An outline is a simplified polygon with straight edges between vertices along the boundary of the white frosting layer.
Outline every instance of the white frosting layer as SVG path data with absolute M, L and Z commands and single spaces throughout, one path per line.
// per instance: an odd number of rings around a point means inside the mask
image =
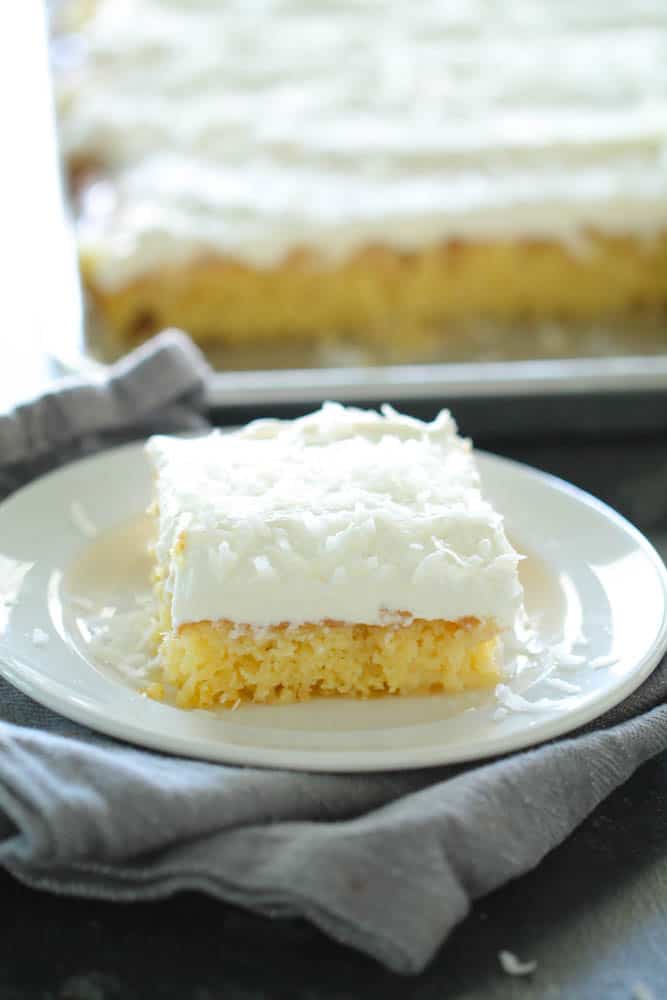
M 307 247 L 334 261 L 374 241 L 409 250 L 450 237 L 488 238 L 527 236 L 558 238 L 579 246 L 584 229 L 648 235 L 667 227 L 667 4 L 662 0 L 520 0 L 509 3 L 387 0 L 195 0 L 99 0 L 79 40 L 81 57 L 63 100 L 62 139 L 66 153 L 98 156 L 109 169 L 112 183 L 91 190 L 81 239 L 96 255 L 97 280 L 112 287 L 156 266 L 211 251 L 263 266 L 275 265 L 294 247 Z
M 329 403 L 317 412 L 292 422 L 261 420 L 228 435 L 217 431 L 196 440 L 153 436 L 146 447 L 156 469 L 159 510 L 158 562 L 168 568 L 167 591 L 171 598 L 173 624 L 221 618 L 257 626 L 289 622 L 317 622 L 328 619 L 371 624 L 387 623 L 397 611 L 424 619 L 493 618 L 503 627 L 511 624 L 523 597 L 517 574 L 518 557 L 505 536 L 502 519 L 482 497 L 470 443 L 460 438 L 450 414 L 443 410 L 432 423 L 423 423 L 383 407 L 382 415 Z

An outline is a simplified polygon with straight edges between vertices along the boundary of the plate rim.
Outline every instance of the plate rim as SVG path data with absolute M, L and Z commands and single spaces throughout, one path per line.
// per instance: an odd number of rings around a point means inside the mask
M 301 771 L 340 773 L 394 771 L 480 761 L 542 745 L 558 737 L 565 737 L 614 708 L 640 687 L 661 661 L 667 650 L 667 566 L 653 544 L 634 524 L 604 501 L 562 478 L 511 458 L 477 448 L 475 455 L 481 459 L 481 473 L 486 462 L 514 470 L 588 508 L 631 538 L 635 546 L 649 562 L 662 592 L 662 618 L 651 646 L 621 682 L 575 709 L 541 721 L 538 736 L 528 726 L 508 738 L 507 734 L 485 741 L 485 745 L 474 750 L 435 743 L 396 749 L 332 749 L 288 748 L 230 743 L 221 740 L 219 751 L 213 752 L 208 737 L 196 738 L 175 732 L 168 736 L 145 725 L 107 717 L 102 706 L 89 703 L 88 697 L 71 701 L 71 691 L 62 680 L 50 678 L 41 671 L 38 660 L 44 652 L 36 649 L 34 657 L 0 655 L 0 673 L 14 686 L 34 700 L 68 719 L 135 747 L 182 757 L 223 763 Z M 63 474 L 130 453 L 140 454 L 146 439 L 142 438 L 81 457 L 49 471 L 15 491 L 0 504 L 0 518 L 10 508 L 20 504 L 26 494 L 42 489 Z

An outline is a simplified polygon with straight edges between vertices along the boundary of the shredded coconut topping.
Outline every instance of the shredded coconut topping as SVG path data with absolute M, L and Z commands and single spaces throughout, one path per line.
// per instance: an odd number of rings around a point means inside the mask
M 82 236 L 99 280 L 113 287 L 166 262 L 189 260 L 203 251 L 231 254 L 260 266 L 271 265 L 299 246 L 336 259 L 379 241 L 405 250 L 451 238 L 555 238 L 580 247 L 587 230 L 652 234 L 667 225 L 667 10 L 664 0 L 588 0 L 525 0 L 521 3 L 372 1 L 326 3 L 302 0 L 206 0 L 176 4 L 167 0 L 98 0 L 87 9 L 75 70 L 61 81 L 62 139 L 67 155 L 101 160 L 112 181 L 89 190 Z
M 449 412 L 443 410 L 432 423 L 424 423 L 384 407 L 381 414 L 329 403 L 318 411 L 295 421 L 260 420 L 230 435 L 217 431 L 198 439 L 153 437 L 146 447 L 156 469 L 159 516 L 157 560 L 164 569 L 174 624 L 222 618 L 255 626 L 329 619 L 385 625 L 394 615 L 455 620 L 467 616 L 493 619 L 501 626 L 511 625 L 523 598 L 517 571 L 519 557 L 506 538 L 502 517 L 483 499 L 470 444 L 459 436 Z M 191 515 L 183 529 L 183 513 Z

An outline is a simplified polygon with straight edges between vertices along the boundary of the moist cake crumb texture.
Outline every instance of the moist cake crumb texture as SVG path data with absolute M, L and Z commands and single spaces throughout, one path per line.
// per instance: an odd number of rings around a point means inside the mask
M 266 703 L 284 703 L 331 695 L 370 697 L 385 694 L 455 693 L 494 685 L 500 678 L 500 659 L 495 629 L 474 620 L 461 623 L 415 619 L 408 624 L 387 626 L 337 623 L 271 627 L 262 631 L 225 622 L 184 625 L 165 647 L 163 663 L 165 681 L 177 690 L 177 703 L 184 707 L 230 707 L 236 699 Z
M 432 423 L 423 423 L 384 407 L 381 414 L 327 403 L 321 410 L 295 421 L 259 420 L 230 435 L 215 431 L 199 439 L 152 438 L 147 447 L 156 471 L 156 584 L 162 680 L 176 691 L 180 705 L 203 708 L 237 701 L 293 701 L 326 694 L 356 695 L 461 690 L 492 685 L 499 677 L 499 635 L 513 623 L 522 597 L 517 571 L 518 556 L 506 538 L 501 517 L 483 498 L 469 442 L 459 437 L 450 414 L 443 410 Z

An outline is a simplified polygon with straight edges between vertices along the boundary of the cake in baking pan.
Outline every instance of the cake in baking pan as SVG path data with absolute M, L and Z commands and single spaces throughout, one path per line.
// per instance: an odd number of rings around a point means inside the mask
M 241 702 L 283 703 L 330 695 L 361 697 L 463 691 L 495 685 L 502 672 L 502 632 L 512 627 L 522 600 L 517 554 L 506 537 L 501 515 L 483 498 L 470 442 L 460 437 L 447 410 L 427 424 L 384 407 L 381 413 L 327 404 L 321 410 L 294 421 L 259 420 L 231 433 L 216 431 L 199 438 L 152 437 L 146 446 L 155 471 L 155 569 L 160 690 L 171 689 L 181 707 L 233 707 Z
M 60 41 L 70 42 L 57 77 L 61 139 L 74 189 L 84 283 L 111 342 L 123 348 L 167 325 L 182 327 L 202 344 L 283 344 L 341 335 L 369 345 L 413 346 L 434 336 L 452 342 L 478 320 L 506 327 L 529 320 L 582 324 L 665 310 L 667 295 L 667 6 L 658 0 L 579 3 L 572 0 L 522 0 L 516 3 L 374 2 L 163 0 L 69 0 L 58 30 Z

